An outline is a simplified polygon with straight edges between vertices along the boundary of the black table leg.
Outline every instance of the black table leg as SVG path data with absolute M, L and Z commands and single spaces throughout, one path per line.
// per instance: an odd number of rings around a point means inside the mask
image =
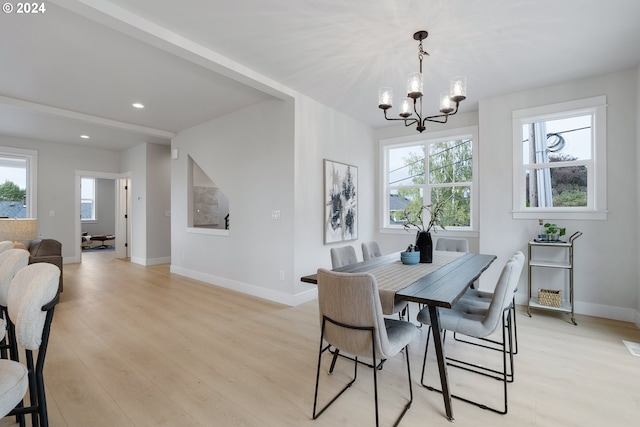
M 438 365 L 440 377 L 442 393 L 447 417 L 450 422 L 454 420 L 452 412 L 452 402 L 449 388 L 446 361 L 444 353 L 443 336 L 440 326 L 438 307 L 436 306 L 429 305 L 429 311 Z

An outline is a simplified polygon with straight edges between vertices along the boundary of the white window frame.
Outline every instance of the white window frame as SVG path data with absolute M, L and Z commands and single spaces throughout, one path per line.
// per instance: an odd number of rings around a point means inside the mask
M 606 191 L 606 106 L 606 96 L 599 96 L 579 100 L 512 111 L 513 137 L 513 208 L 512 215 L 514 219 L 536 219 L 543 218 L 554 219 L 603 220 L 607 218 L 606 202 L 607 198 Z M 588 174 L 587 183 L 587 207 L 526 207 L 526 170 L 528 165 L 523 164 L 522 126 L 529 123 L 572 117 L 582 115 L 593 115 L 591 160 L 579 162 L 586 165 Z
M 26 160 L 26 218 L 37 218 L 37 168 L 38 152 L 34 150 L 0 146 L 0 156 L 12 157 L 17 158 L 22 158 Z
M 98 223 L 97 212 L 97 197 L 96 182 L 96 178 L 94 177 L 82 176 L 80 180 L 82 185 L 82 180 L 92 180 L 93 184 L 93 199 L 86 199 L 81 197 L 81 206 L 84 200 L 91 200 L 93 209 L 92 214 L 92 218 L 87 219 L 81 218 L 82 223 Z M 82 193 L 82 186 L 81 188 L 81 195 Z
M 379 222 L 379 233 L 407 233 L 402 225 L 390 225 L 389 220 L 389 210 L 388 153 L 390 149 L 409 146 L 426 145 L 433 143 L 463 139 L 472 139 L 472 181 L 470 185 L 471 224 L 467 227 L 448 227 L 444 230 L 438 230 L 438 235 L 456 235 L 462 237 L 477 237 L 478 233 L 478 140 L 478 127 L 474 126 L 452 129 L 405 137 L 380 140 L 379 145 L 379 181 L 380 185 Z M 426 176 L 423 188 L 424 204 L 430 204 L 431 188 L 441 187 L 441 185 L 429 185 L 428 170 L 425 170 Z

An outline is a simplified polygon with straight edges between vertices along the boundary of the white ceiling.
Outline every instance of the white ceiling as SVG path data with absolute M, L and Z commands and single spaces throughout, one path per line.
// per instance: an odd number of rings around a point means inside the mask
M 506 93 L 630 68 L 640 64 L 640 0 L 585 1 L 581 0 L 279 0 L 275 3 L 262 0 L 211 1 L 207 0 L 54 0 L 45 2 L 46 12 L 32 15 L 1 14 L 0 23 L 0 134 L 48 141 L 78 144 L 120 150 L 145 142 L 169 143 L 174 133 L 274 96 L 282 97 L 296 90 L 374 127 L 387 126 L 377 106 L 377 91 L 380 86 L 393 86 L 397 101 L 404 88 L 407 73 L 417 71 L 417 44 L 411 35 L 422 28 L 430 32 L 423 48 L 431 55 L 425 58 L 425 108 L 436 114 L 438 93 L 447 90 L 450 77 L 461 74 L 468 78 L 468 98 L 462 105 L 463 111 L 476 110 L 478 100 Z M 143 111 L 130 107 L 136 101 L 147 105 Z M 80 140 L 79 134 L 90 134 L 90 140 Z

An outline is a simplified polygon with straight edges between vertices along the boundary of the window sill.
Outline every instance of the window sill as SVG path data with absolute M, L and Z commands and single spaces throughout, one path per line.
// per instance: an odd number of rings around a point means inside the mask
M 532 219 L 536 220 L 540 218 L 558 220 L 606 220 L 607 218 L 608 211 L 579 211 L 557 210 L 540 210 L 516 211 L 512 211 L 513 219 Z
M 229 230 L 219 229 L 206 228 L 194 227 L 187 227 L 187 233 L 197 234 L 212 235 L 225 236 L 229 236 Z
M 454 237 L 475 238 L 479 237 L 479 233 L 477 230 L 467 229 L 446 229 L 444 230 L 440 229 L 436 232 L 432 232 L 432 236 L 433 235 L 440 237 Z M 414 229 L 408 231 L 402 228 L 379 227 L 378 232 L 384 234 L 404 234 L 408 235 L 416 232 L 416 230 Z

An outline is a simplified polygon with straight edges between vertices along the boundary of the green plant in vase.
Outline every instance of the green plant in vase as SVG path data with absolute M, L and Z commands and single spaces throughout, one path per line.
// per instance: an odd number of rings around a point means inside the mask
M 439 202 L 426 205 L 409 207 L 403 210 L 401 218 L 404 224 L 404 229 L 408 231 L 413 228 L 417 229 L 415 245 L 420 249 L 420 263 L 428 263 L 432 262 L 433 250 L 433 246 L 430 233 L 432 229 L 436 233 L 436 227 L 445 228 L 442 223 L 444 210 L 445 206 L 445 202 Z M 429 221 L 426 227 L 424 224 L 424 215 L 426 211 L 429 216 Z
M 545 223 L 544 226 L 547 236 L 547 240 L 551 241 L 555 241 L 559 240 L 559 237 L 564 236 L 566 233 L 566 228 L 562 227 L 558 227 L 556 224 L 550 223 Z

